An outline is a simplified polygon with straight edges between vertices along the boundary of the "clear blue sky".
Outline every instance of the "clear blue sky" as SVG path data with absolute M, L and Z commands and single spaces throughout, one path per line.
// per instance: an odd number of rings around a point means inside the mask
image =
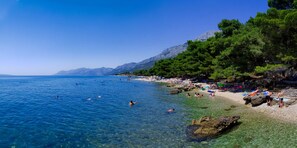
M 217 30 L 217 24 L 223 19 L 238 19 L 242 22 L 246 21 L 251 17 L 255 16 L 257 12 L 265 12 L 267 9 L 267 0 L 0 0 L 0 74 L 33 75 L 42 75 L 53 74 L 60 70 L 66 70 L 83 67 L 93 68 L 102 67 L 115 67 L 122 64 L 130 62 L 138 62 L 142 60 L 158 54 L 163 50 L 169 47 L 183 43 L 189 40 L 194 39 L 199 35 L 210 30 Z

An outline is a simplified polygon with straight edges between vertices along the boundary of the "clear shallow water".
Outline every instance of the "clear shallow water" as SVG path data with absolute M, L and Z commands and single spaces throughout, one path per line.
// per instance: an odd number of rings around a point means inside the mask
M 137 81 L 129 81 L 124 77 L 0 77 L 0 147 L 9 147 L 13 146 L 20 147 L 157 147 L 182 147 L 192 145 L 194 143 L 187 142 L 184 131 L 189 119 L 187 118 L 185 109 L 181 104 L 182 99 L 177 96 L 168 95 L 165 87 L 154 83 L 149 83 Z M 178 111 L 172 114 L 167 114 L 166 109 L 173 107 Z M 139 102 L 131 108 L 128 104 L 130 100 Z
M 209 141 L 195 144 L 195 147 L 220 147 L 234 148 L 243 147 L 278 148 L 297 148 L 297 123 L 289 123 L 274 119 L 268 117 L 262 113 L 254 111 L 249 107 L 232 102 L 225 99 L 219 98 L 217 97 L 213 98 L 207 96 L 201 99 L 193 98 L 189 98 L 184 101 L 185 106 L 189 109 L 186 114 L 189 118 L 193 118 L 198 119 L 203 116 L 211 116 L 215 117 L 233 115 L 239 115 L 242 117 L 239 121 L 241 124 L 229 132 Z

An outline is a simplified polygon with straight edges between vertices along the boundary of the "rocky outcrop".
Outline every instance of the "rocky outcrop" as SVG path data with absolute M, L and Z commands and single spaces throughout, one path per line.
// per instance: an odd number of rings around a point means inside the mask
M 246 101 L 245 103 L 246 105 L 251 103 L 253 107 L 258 106 L 266 102 L 267 102 L 266 96 L 262 95 L 257 95 L 252 97 L 250 96 L 246 96 L 242 99 Z
M 269 96 L 264 96 L 263 94 L 259 94 L 255 96 L 251 97 L 252 96 L 246 96 L 242 99 L 244 100 L 246 105 L 249 104 L 250 104 L 254 107 L 255 107 L 267 102 L 269 100 L 271 100 L 270 105 L 275 105 L 279 103 L 279 99 L 277 97 L 277 93 L 274 93 L 271 97 Z M 282 94 L 280 97 L 280 98 L 284 98 L 284 102 L 286 106 L 292 105 L 297 103 L 297 89 L 293 88 L 288 88 L 281 90 Z
M 169 83 L 165 86 L 170 87 L 174 87 L 175 85 L 176 84 Z
M 291 67 L 292 68 L 284 67 L 286 66 L 279 68 L 265 72 L 265 74 L 264 74 L 266 78 L 271 80 L 271 81 L 275 80 L 273 81 L 280 81 L 285 80 L 293 82 L 295 81 L 296 83 L 297 79 L 297 70 Z
M 226 116 L 220 117 L 215 119 L 209 116 L 206 116 L 201 118 L 198 120 L 193 120 L 191 125 L 188 126 L 186 131 L 187 135 L 190 140 L 198 141 L 202 141 L 212 138 L 221 134 L 229 129 L 230 129 L 236 125 L 237 125 L 238 121 L 240 118 L 240 116 Z

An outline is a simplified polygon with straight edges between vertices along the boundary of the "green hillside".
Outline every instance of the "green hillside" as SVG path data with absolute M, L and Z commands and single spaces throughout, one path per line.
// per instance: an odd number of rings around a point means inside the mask
M 193 78 L 205 78 L 217 80 L 220 79 L 238 79 L 246 77 L 258 77 L 270 70 L 286 67 L 296 69 L 297 65 L 297 8 L 297 0 L 269 0 L 268 2 L 269 8 L 266 13 L 258 13 L 254 18 L 250 18 L 247 22 L 243 24 L 237 20 L 223 20 L 218 24 L 218 28 L 222 31 L 216 33 L 215 37 L 210 38 L 206 41 L 188 41 L 188 49 L 174 58 L 162 60 L 156 63 L 152 69 L 138 71 L 134 74 L 141 75 L 156 75 L 168 78 L 170 77 Z

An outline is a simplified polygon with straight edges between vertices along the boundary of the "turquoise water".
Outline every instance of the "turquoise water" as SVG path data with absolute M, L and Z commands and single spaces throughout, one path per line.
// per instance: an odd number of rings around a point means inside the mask
M 0 77 L 0 147 L 107 147 L 184 147 L 194 144 L 186 141 L 185 128 L 189 120 L 186 115 L 186 110 L 182 104 L 179 96 L 170 96 L 163 85 L 138 81 L 128 81 L 126 77 L 121 77 L 110 76 L 106 77 Z M 176 113 L 170 114 L 166 113 L 166 110 L 172 107 L 176 109 Z M 130 100 L 138 101 L 136 105 L 131 108 L 128 104 Z
M 232 102 L 223 98 L 215 97 L 208 97 L 206 94 L 206 97 L 198 99 L 196 98 L 190 98 L 186 99 L 183 103 L 188 109 L 186 115 L 190 118 L 198 119 L 203 116 L 211 116 L 216 117 L 225 116 L 240 115 L 240 125 L 232 129 L 230 132 L 223 134 L 216 138 L 205 142 L 195 144 L 195 147 L 215 147 L 220 148 L 224 147 L 229 148 L 238 148 L 243 147 L 252 148 L 256 147 L 261 148 L 297 148 L 297 123 L 290 123 L 268 117 L 261 112 L 257 112 L 246 106 Z
M 178 95 L 169 95 L 167 86 L 158 84 L 131 80 L 129 82 L 126 77 L 107 76 L 105 77 L 0 77 L 0 147 L 95 147 L 231 147 L 297 147 L 297 125 L 293 123 L 288 123 L 269 118 L 262 114 L 254 111 L 243 105 L 239 105 L 217 97 L 213 98 L 205 97 L 201 99 L 186 97 L 182 94 Z M 191 123 L 191 119 L 197 119 L 207 115 L 217 117 L 227 115 L 241 115 L 240 125 L 231 131 L 216 138 L 202 143 L 192 142 L 188 141 L 185 132 L 186 126 Z M 167 108 L 176 108 L 176 112 L 171 114 L 166 113 Z M 128 106 L 130 100 L 138 101 L 136 105 L 132 107 Z

